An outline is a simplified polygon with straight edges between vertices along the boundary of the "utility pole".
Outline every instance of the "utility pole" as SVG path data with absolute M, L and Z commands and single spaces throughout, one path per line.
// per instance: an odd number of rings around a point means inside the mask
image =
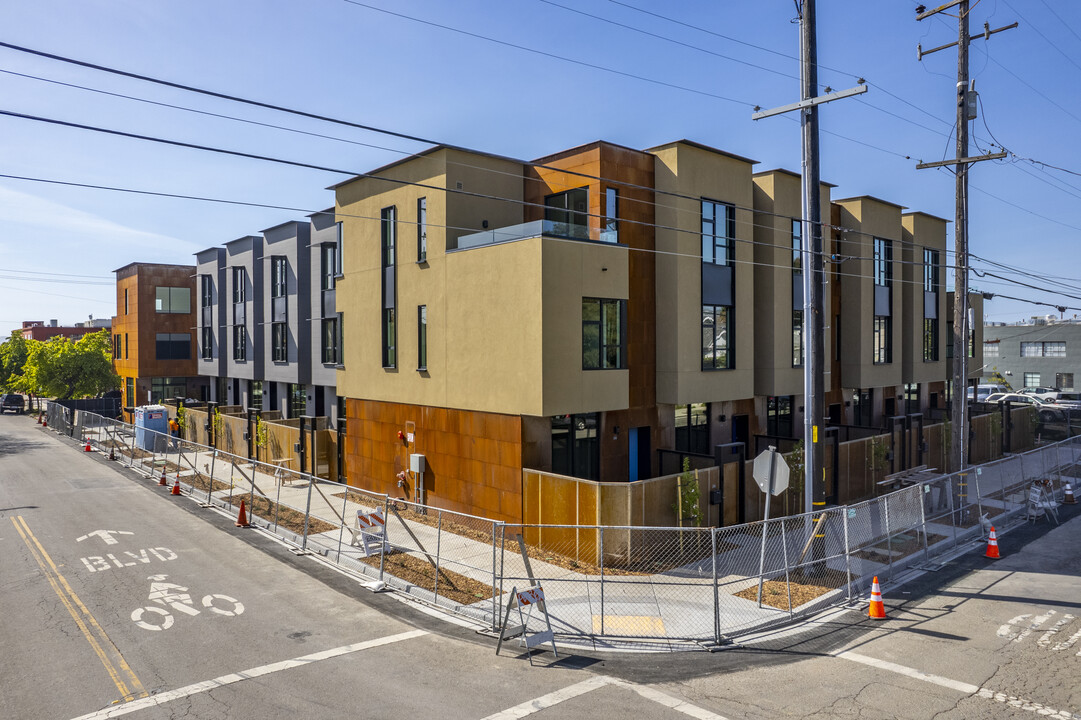
M 824 299 L 823 226 L 821 216 L 818 105 L 867 92 L 867 87 L 861 77 L 856 88 L 834 92 L 828 87 L 824 95 L 818 96 L 816 24 L 816 0 L 802 0 L 800 4 L 801 100 L 797 103 L 763 111 L 756 107 L 752 119 L 756 120 L 796 110 L 800 111 L 802 142 L 801 181 L 802 191 L 801 245 L 803 290 L 804 404 L 804 490 L 806 511 L 819 511 L 825 506 L 825 472 L 822 451 L 824 410 Z
M 925 51 L 918 45 L 918 57 L 922 60 L 923 56 L 957 45 L 958 51 L 958 64 L 956 94 L 956 158 L 952 161 L 918 164 L 917 169 L 955 165 L 955 252 L 953 364 L 951 395 L 951 420 L 952 426 L 950 455 L 958 462 L 957 471 L 963 471 L 967 466 L 968 432 L 967 410 L 968 310 L 968 168 L 974 162 L 1005 157 L 1005 152 L 969 158 L 968 122 L 976 117 L 975 91 L 970 87 L 968 53 L 971 40 L 969 33 L 969 0 L 953 0 L 929 11 L 922 6 L 917 7 L 917 21 L 922 20 L 954 7 L 958 8 L 958 41 Z M 1017 23 L 993 30 L 985 22 L 983 39 L 988 40 L 992 34 L 1016 27 Z

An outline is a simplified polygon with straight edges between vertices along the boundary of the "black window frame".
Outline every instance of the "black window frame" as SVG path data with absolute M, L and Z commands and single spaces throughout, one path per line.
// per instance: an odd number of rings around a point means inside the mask
M 247 329 L 245 325 L 233 325 L 233 360 L 238 362 L 242 361 L 246 361 L 247 337 Z
M 288 325 L 284 322 L 273 322 L 271 325 L 271 338 L 272 362 L 277 363 L 288 363 Z
M 618 370 L 627 368 L 626 355 L 626 315 L 627 301 L 620 299 L 582 297 L 582 370 Z M 590 346 L 590 337 L 595 334 L 596 348 Z M 592 313 L 593 309 L 597 310 L 595 319 L 586 313 Z M 610 333 L 615 332 L 614 342 Z
M 382 368 L 393 369 L 397 368 L 397 321 L 396 304 L 397 300 L 396 263 L 396 235 L 397 227 L 396 206 L 389 206 L 381 210 L 380 238 L 382 303 L 381 324 Z M 394 297 L 388 299 L 388 274 L 393 285 Z
M 722 266 L 730 266 L 734 264 L 734 246 L 736 233 L 735 208 L 733 204 L 707 198 L 702 198 L 700 207 L 701 217 L 701 232 L 702 262 Z M 723 208 L 725 213 L 723 234 L 718 234 L 718 223 L 717 212 L 718 208 Z M 723 257 L 718 261 L 718 249 L 723 250 Z
M 324 365 L 329 364 L 337 365 L 339 362 L 339 344 L 340 334 L 338 326 L 339 320 L 339 315 L 334 317 L 324 318 L 321 321 L 320 333 L 321 337 L 321 361 Z
M 213 304 L 213 287 L 211 274 L 202 274 L 200 277 L 200 308 L 210 308 Z
M 336 243 L 322 243 L 320 247 L 320 287 L 321 291 L 327 291 L 334 290 L 336 286 L 336 280 L 340 275 L 337 267 L 338 255 Z
M 287 257 L 278 255 L 280 256 L 271 256 L 271 281 L 270 285 L 271 293 L 271 298 L 279 298 L 286 297 L 288 291 L 287 274 Z
M 427 262 L 427 210 L 426 197 L 420 197 L 417 201 L 417 263 L 423 263 Z
M 234 266 L 232 269 L 232 298 L 234 306 L 246 302 L 246 279 L 247 275 L 246 268 L 242 266 Z
M 701 370 L 706 371 L 720 371 L 735 369 L 734 324 L 734 310 L 732 306 L 716 305 L 707 305 L 703 304 L 702 309 L 700 358 L 702 363 Z M 715 342 L 717 318 L 722 309 L 725 313 L 725 343 L 723 348 L 724 356 L 723 363 L 718 361 L 718 350 Z M 707 327 L 711 328 L 709 332 L 712 339 L 711 346 L 707 347 L 706 337 Z M 707 364 L 707 358 L 713 359 Z M 707 322 L 712 316 L 712 322 Z
M 213 328 L 208 326 L 201 327 L 201 359 L 206 360 L 213 360 Z
M 417 334 L 418 342 L 417 371 L 427 371 L 427 305 L 418 305 L 417 310 Z
M 155 359 L 160 361 L 179 360 L 191 360 L 191 333 L 160 333 L 155 333 Z

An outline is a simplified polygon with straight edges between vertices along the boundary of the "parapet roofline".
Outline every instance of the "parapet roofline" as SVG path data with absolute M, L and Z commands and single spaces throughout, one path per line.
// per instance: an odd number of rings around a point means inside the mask
M 195 266 L 164 263 L 138 262 L 133 262 L 112 271 L 116 273 L 127 270 L 131 268 L 150 267 L 174 268 L 191 269 Z
M 589 150 L 604 146 L 648 156 L 649 152 L 608 141 L 599 139 L 590 142 L 540 157 L 530 162 L 531 165 L 544 165 L 551 161 L 583 153 Z
M 441 150 L 455 151 L 470 155 L 501 160 L 521 165 L 523 160 L 494 153 L 490 153 L 446 144 L 438 144 L 416 153 L 408 155 L 400 159 L 347 179 L 324 188 L 332 191 L 342 186 L 361 179 L 365 179 L 418 158 L 425 157 Z
M 734 159 L 751 164 L 759 164 L 759 161 L 742 156 L 694 141 L 686 139 L 680 139 L 646 149 L 645 152 L 654 153 L 659 150 L 676 145 L 684 145 Z
M 850 202 L 867 200 L 894 207 L 896 207 L 902 210 L 906 210 L 908 207 L 870 195 L 862 195 L 852 197 L 832 200 L 833 203 L 840 204 Z
M 756 172 L 752 174 L 752 178 L 756 178 L 773 174 L 782 174 L 794 177 L 798 179 L 802 180 L 802 174 L 783 168 L 776 168 L 769 170 Z M 837 185 L 820 179 L 820 185 L 832 188 L 838 187 Z
M 252 235 L 248 235 L 223 243 L 223 247 L 228 247 L 235 244 L 245 241 L 261 240 L 262 238 L 259 236 Z
M 902 217 L 915 216 L 922 216 L 947 223 L 953 222 L 953 220 L 941 217 L 922 211 L 911 211 L 902 213 Z

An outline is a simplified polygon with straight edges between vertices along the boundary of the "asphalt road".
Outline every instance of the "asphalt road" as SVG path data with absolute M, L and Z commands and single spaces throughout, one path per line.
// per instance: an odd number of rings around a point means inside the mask
M 134 475 L 21 417 L 1 416 L 0 426 L 0 718 L 136 718 L 385 718 L 437 714 L 445 718 L 585 717 L 700 718 L 848 717 L 949 718 L 1080 717 L 1081 710 L 1081 523 L 1076 506 L 1062 509 L 1062 527 L 1025 527 L 1001 538 L 1004 559 L 991 561 L 974 552 L 901 588 L 883 588 L 890 619 L 876 623 L 862 617 L 864 609 L 835 614 L 798 630 L 766 634 L 721 652 L 625 655 L 540 654 L 532 667 L 516 650 L 495 656 L 493 641 L 405 604 L 389 594 L 373 594 L 311 557 L 297 557 L 281 544 Z

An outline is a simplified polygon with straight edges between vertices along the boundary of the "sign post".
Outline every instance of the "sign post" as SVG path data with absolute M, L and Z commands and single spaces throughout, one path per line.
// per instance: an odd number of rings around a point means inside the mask
M 761 603 L 764 569 L 764 562 L 771 497 L 785 491 L 789 484 L 789 468 L 784 458 L 777 453 L 775 446 L 769 446 L 767 450 L 762 452 L 755 458 L 753 466 L 753 477 L 760 488 L 766 495 L 766 501 L 760 555 L 759 578 L 757 597 L 758 606 L 761 607 Z

